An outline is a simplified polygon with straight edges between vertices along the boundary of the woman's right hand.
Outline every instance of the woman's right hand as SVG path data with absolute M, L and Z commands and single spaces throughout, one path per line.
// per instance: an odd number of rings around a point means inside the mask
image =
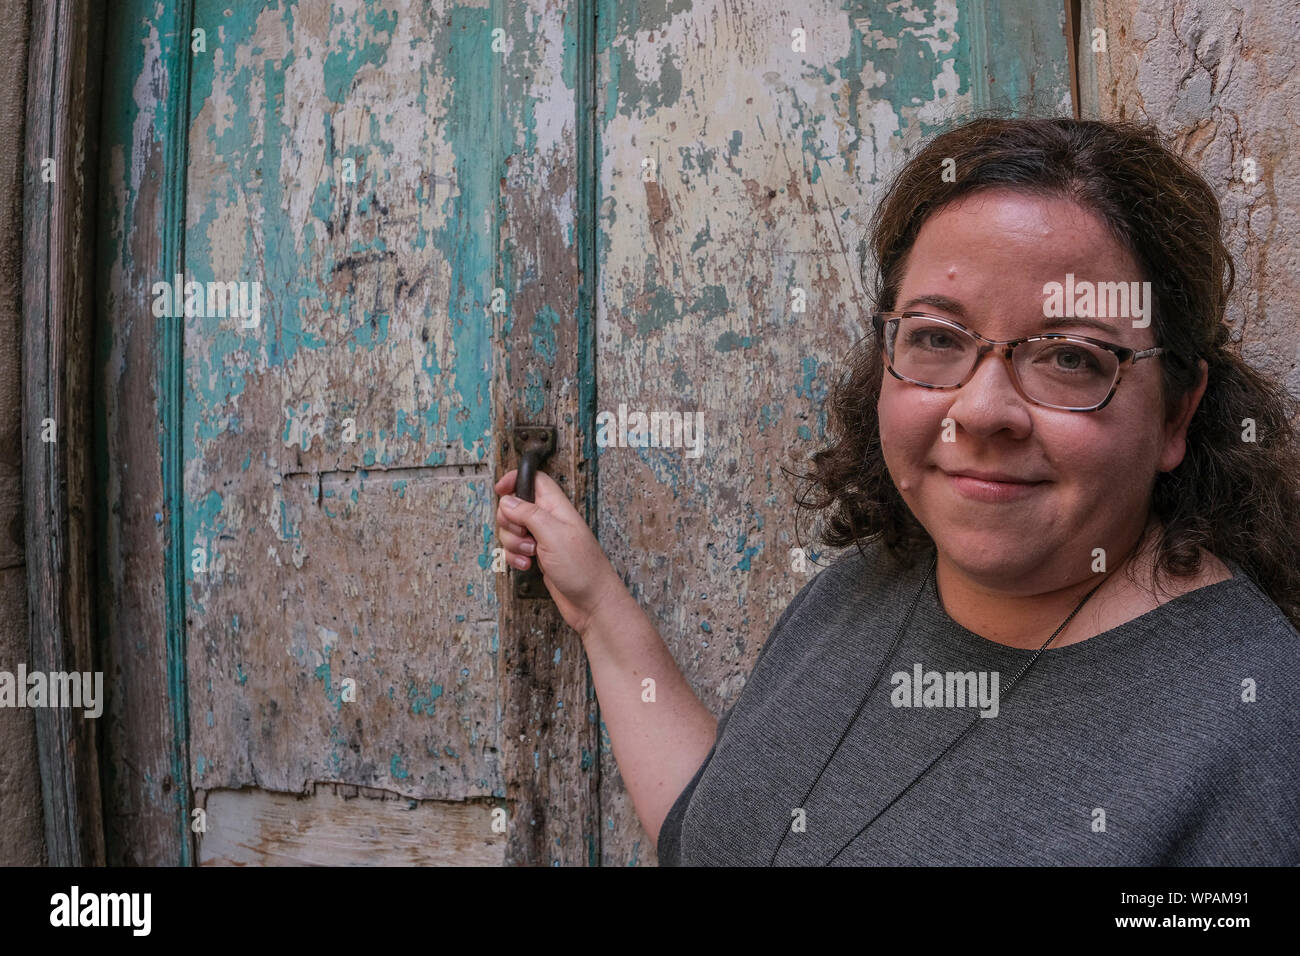
M 500 497 L 496 514 L 498 535 L 510 566 L 523 570 L 535 558 L 538 562 L 544 583 L 566 623 L 582 636 L 600 602 L 618 593 L 623 584 L 589 528 L 557 483 L 544 472 L 536 471 L 534 485 L 536 502 L 529 503 L 513 496 L 517 474 L 516 469 L 506 472 L 493 488 Z

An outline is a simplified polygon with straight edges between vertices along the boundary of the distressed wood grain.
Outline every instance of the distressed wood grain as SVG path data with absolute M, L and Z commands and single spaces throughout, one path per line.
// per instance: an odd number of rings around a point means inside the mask
M 203 796 L 208 829 L 201 842 L 199 863 L 208 866 L 500 866 L 505 856 L 505 836 L 492 834 L 483 824 L 493 808 L 480 802 L 448 804 L 407 799 L 391 792 L 344 785 L 317 785 L 309 796 L 277 793 L 256 789 L 214 791 Z
M 98 84 L 91 82 L 99 67 L 102 9 L 87 0 L 33 5 L 29 51 L 24 192 L 23 333 L 23 480 L 30 671 L 92 673 L 97 670 L 92 619 L 94 540 L 93 536 L 91 384 L 94 207 Z M 47 860 L 53 866 L 102 866 L 105 856 L 96 724 L 77 709 L 43 706 L 34 711 L 43 803 Z M 42 177 L 51 168 L 54 182 Z
M 152 315 L 151 284 L 173 271 L 170 221 L 179 217 L 174 188 L 182 171 L 170 160 L 183 133 L 182 74 L 188 35 L 187 5 L 158 6 L 148 0 L 122 0 L 108 6 L 103 83 L 106 95 L 101 129 L 98 258 L 97 262 L 98 342 L 95 365 L 98 538 L 100 549 L 97 607 L 107 703 L 103 723 L 106 858 L 111 865 L 175 865 L 189 861 L 183 709 L 171 705 L 177 697 L 175 652 L 168 640 L 166 555 L 173 507 L 164 479 L 164 424 L 167 420 L 168 319 Z
M 586 862 L 593 854 L 595 788 L 589 771 L 595 736 L 580 649 L 548 602 L 520 609 L 498 596 L 507 579 L 494 568 L 493 481 L 514 463 L 507 428 L 524 421 L 558 424 L 563 438 L 550 472 L 571 481 L 577 374 L 573 276 L 557 275 L 573 242 L 573 93 L 565 78 L 570 51 L 563 7 L 552 4 L 305 3 L 255 10 L 199 0 L 193 22 L 207 31 L 208 55 L 195 57 L 191 95 L 185 281 L 260 283 L 260 316 L 186 316 L 185 538 L 203 559 L 186 574 L 192 786 L 304 793 L 321 781 L 373 787 L 418 800 L 498 800 L 511 816 L 504 859 L 516 863 Z M 356 700 L 346 699 L 343 680 L 355 681 Z M 507 310 L 490 308 L 498 286 Z
M 793 505 L 779 469 L 826 440 L 823 401 L 838 359 L 865 330 L 861 244 L 876 188 L 904 151 L 941 123 L 989 104 L 1069 111 L 1060 8 L 1023 3 L 815 4 L 793 15 L 769 3 L 487 2 L 456 6 L 387 0 L 249 8 L 197 0 L 192 23 L 207 35 L 189 86 L 183 282 L 259 282 L 259 320 L 251 328 L 235 314 L 170 318 L 184 329 L 183 538 L 190 785 L 218 800 L 227 836 L 205 835 L 198 854 L 205 862 L 318 858 L 343 860 L 385 818 L 355 801 L 339 819 L 322 786 L 362 786 L 412 800 L 451 821 L 458 807 L 502 805 L 511 813 L 503 863 L 634 865 L 654 859 L 619 782 L 577 641 L 548 602 L 516 602 L 493 564 L 492 481 L 518 463 L 508 435 L 514 424 L 555 424 L 560 440 L 548 469 L 585 512 L 705 700 L 718 711 L 736 697 L 772 621 L 805 580 L 789 570 Z M 113 450 L 148 456 L 121 422 L 150 382 L 126 360 L 150 351 L 141 283 L 172 278 L 140 268 L 133 249 L 108 284 L 134 319 L 118 319 L 108 367 L 115 385 Z M 625 405 L 634 410 L 705 414 L 701 456 L 676 448 L 597 447 L 596 415 Z M 157 215 L 149 137 L 125 138 L 111 171 L 120 199 L 114 224 Z M 310 814 L 349 822 L 290 834 L 278 807 L 312 792 Z M 149 529 L 121 520 L 115 534 L 144 542 Z M 148 485 L 117 466 L 112 479 L 125 491 Z M 228 848 L 235 841 L 257 846 L 246 859 Z M 806 48 L 791 50 L 793 28 L 805 30 Z

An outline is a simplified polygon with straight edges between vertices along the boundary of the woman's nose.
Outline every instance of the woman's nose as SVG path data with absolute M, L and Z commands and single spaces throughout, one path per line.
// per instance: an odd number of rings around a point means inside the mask
M 971 378 L 962 386 L 954 390 L 949 415 L 964 430 L 976 437 L 985 437 L 1009 428 L 1016 437 L 1023 437 L 1031 431 L 1032 421 L 1026 400 L 1021 397 L 1012 379 L 1012 370 L 1004 360 L 1000 351 L 991 351 L 981 356 Z

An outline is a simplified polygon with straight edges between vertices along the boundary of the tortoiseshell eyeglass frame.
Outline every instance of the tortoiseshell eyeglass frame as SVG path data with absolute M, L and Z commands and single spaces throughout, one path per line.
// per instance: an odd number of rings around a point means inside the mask
M 884 311 L 872 313 L 872 324 L 888 369 L 895 378 L 924 388 L 948 390 L 962 387 L 973 377 L 984 355 L 1001 347 L 1000 357 L 1008 369 L 1010 379 L 1017 393 L 1026 401 L 1043 407 L 1074 412 L 1092 412 L 1102 410 L 1112 399 L 1126 369 L 1139 360 L 1163 354 L 1175 354 L 1162 347 L 1138 350 L 1090 337 L 1060 333 L 1044 333 L 1012 340 L 998 341 L 989 339 L 955 321 L 924 312 L 910 311 Z M 1017 346 L 1023 343 L 1048 339 L 1082 343 L 1102 348 L 1115 354 L 1118 360 L 1114 380 L 1105 399 L 1094 405 L 1083 407 L 1054 405 L 1034 399 L 1025 393 L 1012 360 L 1012 353 Z M 906 317 L 923 318 L 954 328 L 980 343 L 977 354 L 969 372 L 961 381 L 953 385 L 938 386 L 914 380 L 902 375 L 895 369 L 888 349 L 884 347 L 884 326 L 886 322 L 899 320 Z

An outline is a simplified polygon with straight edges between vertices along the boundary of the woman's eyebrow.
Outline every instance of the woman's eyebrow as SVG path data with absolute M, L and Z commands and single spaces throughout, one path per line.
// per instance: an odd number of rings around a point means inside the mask
M 906 311 L 914 305 L 929 305 L 954 314 L 963 319 L 967 318 L 967 314 L 960 302 L 943 295 L 922 295 L 910 299 L 896 310 L 899 311 Z
M 1101 320 L 1082 317 L 1058 317 L 1044 320 L 1039 327 L 1043 329 L 1051 329 L 1075 326 L 1089 327 L 1110 334 L 1112 337 L 1120 333 L 1115 325 Z
M 1091 328 L 1108 334 L 1114 337 L 1120 333 L 1115 325 L 1101 320 L 1083 317 L 1059 317 L 1045 319 L 1035 325 L 1035 329 L 1043 331 L 1074 326 Z M 932 294 L 913 297 L 895 311 L 907 311 L 915 305 L 928 305 L 953 314 L 964 320 L 968 320 L 969 316 L 960 302 L 943 295 Z

